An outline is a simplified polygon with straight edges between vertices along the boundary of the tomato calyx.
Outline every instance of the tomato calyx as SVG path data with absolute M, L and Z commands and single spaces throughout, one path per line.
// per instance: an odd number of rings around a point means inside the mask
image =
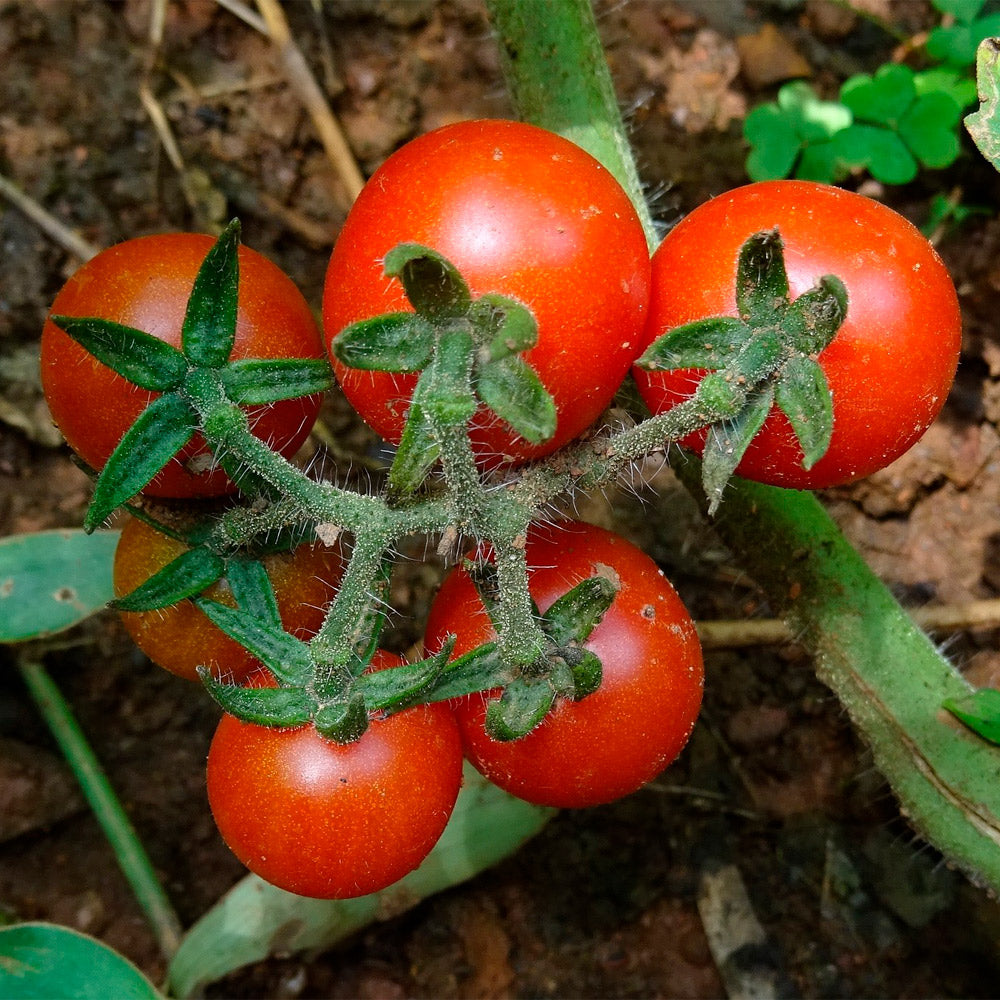
M 475 298 L 457 268 L 440 253 L 418 243 L 400 243 L 387 254 L 383 265 L 386 276 L 400 281 L 415 312 L 390 313 L 348 325 L 332 342 L 333 355 L 345 366 L 362 370 L 420 374 L 411 399 L 406 425 L 389 476 L 390 488 L 399 495 L 411 494 L 419 487 L 442 454 L 444 429 L 466 426 L 481 404 L 493 412 L 529 443 L 540 444 L 555 435 L 557 418 L 555 402 L 536 372 L 521 355 L 537 343 L 538 327 L 530 310 L 516 299 L 490 293 Z
M 848 293 L 842 281 L 834 275 L 821 276 L 814 287 L 791 300 L 781 235 L 777 229 L 755 233 L 740 248 L 736 270 L 736 316 L 710 317 L 682 325 L 660 335 L 635 363 L 649 371 L 690 369 L 705 371 L 692 399 L 703 406 L 709 428 L 703 459 L 703 481 L 711 514 L 717 509 L 725 486 L 775 405 L 786 415 L 802 450 L 802 467 L 809 469 L 827 452 L 833 429 L 833 408 L 829 387 L 817 357 L 834 338 L 848 314 Z
M 184 314 L 180 350 L 139 329 L 95 317 L 50 316 L 51 321 L 98 360 L 137 387 L 157 394 L 126 432 L 97 477 L 92 501 L 84 522 L 85 531 L 93 531 L 116 509 L 146 486 L 188 444 L 200 427 L 210 434 L 211 416 L 234 406 L 262 405 L 325 391 L 333 383 L 328 363 L 318 359 L 229 359 L 235 342 L 238 307 L 240 223 L 233 219 L 206 255 L 196 275 Z M 257 483 L 234 467 L 232 471 L 241 488 L 254 489 Z M 223 454 L 216 459 L 228 470 L 228 461 Z

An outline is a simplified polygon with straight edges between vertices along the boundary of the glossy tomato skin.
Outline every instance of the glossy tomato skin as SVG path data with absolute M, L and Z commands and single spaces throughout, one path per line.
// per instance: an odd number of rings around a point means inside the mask
M 944 264 L 922 234 L 906 220 L 882 204 L 845 190 L 805 181 L 773 181 L 747 185 L 717 197 L 694 210 L 667 235 L 653 257 L 653 280 L 646 345 L 668 329 L 705 317 L 736 314 L 735 277 L 739 246 L 755 232 L 777 228 L 782 237 L 792 299 L 811 288 L 825 274 L 840 276 L 849 295 L 847 318 L 834 339 L 818 356 L 833 395 L 834 433 L 827 453 L 808 471 L 801 467 L 801 450 L 784 415 L 774 410 L 737 469 L 738 475 L 765 483 L 794 488 L 820 488 L 850 482 L 885 467 L 911 447 L 938 414 L 949 391 L 957 365 L 961 339 L 961 317 L 956 292 Z M 647 373 L 635 370 L 642 398 L 654 412 L 663 412 L 693 393 L 698 373 L 687 371 Z M 700 452 L 705 432 L 684 441 Z
M 601 658 L 603 669 L 601 688 L 578 702 L 562 698 L 538 728 L 514 742 L 494 742 L 483 727 L 488 695 L 471 695 L 454 703 L 467 758 L 488 779 L 514 795 L 537 804 L 566 808 L 581 808 L 606 803 L 633 792 L 654 777 L 678 755 L 690 736 L 700 707 L 703 685 L 703 665 L 699 640 L 688 611 L 652 559 L 629 542 L 612 532 L 577 521 L 534 527 L 527 542 L 531 594 L 542 612 L 579 581 L 600 574 L 617 577 L 622 589 L 585 644 Z M 455 657 L 496 636 L 469 575 L 458 567 L 447 576 L 432 604 L 424 640 L 427 652 L 437 651 L 449 634 L 456 634 Z
M 460 270 L 475 297 L 492 291 L 518 300 L 532 309 L 539 326 L 539 343 L 525 355 L 557 402 L 558 422 L 554 438 L 533 446 L 482 410 L 474 420 L 473 442 L 482 463 L 501 458 L 519 462 L 551 452 L 588 428 L 609 404 L 637 354 L 646 313 L 650 269 L 648 247 L 634 208 L 617 182 L 595 159 L 568 140 L 528 124 L 482 119 L 446 126 L 417 138 L 393 154 L 372 177 L 353 206 L 335 246 L 326 275 L 322 317 L 328 344 L 350 323 L 388 312 L 411 310 L 399 282 L 384 277 L 383 258 L 397 243 L 416 242 L 438 250 Z M 416 376 L 347 370 L 334 359 L 334 368 L 345 394 L 362 417 L 384 438 L 398 444 Z
M 311 724 L 291 729 L 270 729 L 223 715 L 211 744 L 207 768 L 208 797 L 215 821 L 224 840 L 237 857 L 261 878 L 288 891 L 317 898 L 351 898 L 384 889 L 418 866 L 436 843 L 451 815 L 461 782 L 462 753 L 456 721 L 446 704 L 419 706 L 374 721 L 356 742 L 341 746 L 320 736 Z M 383 667 L 399 661 L 384 653 L 376 665 Z
M 145 612 L 121 612 L 121 618 L 131 637 L 153 662 L 187 680 L 198 681 L 197 666 L 206 665 L 215 675 L 238 682 L 260 666 L 256 658 L 212 623 L 189 599 L 169 607 Z M 263 556 L 285 630 L 303 639 L 311 638 L 319 629 L 342 576 L 344 562 L 341 549 L 316 542 L 299 546 L 290 552 Z M 186 545 L 134 517 L 125 522 L 114 557 L 113 582 L 116 598 L 129 593 L 187 549 Z M 228 589 L 218 583 L 207 590 L 205 596 L 231 606 L 234 602 Z
M 58 292 L 51 313 L 76 317 L 93 316 L 140 329 L 179 348 L 183 318 L 197 270 L 214 241 L 204 234 L 176 233 L 136 238 L 109 248 L 82 266 Z M 41 366 L 43 386 L 52 416 L 72 449 L 90 466 L 99 470 L 139 414 L 157 394 L 136 387 L 96 359 L 48 320 L 41 336 Z M 308 305 L 292 281 L 276 266 L 255 251 L 241 245 L 239 305 L 233 358 L 323 357 L 322 339 Z M 176 498 L 220 496 L 236 489 L 229 478 L 215 466 L 202 438 L 198 436 L 142 490 L 148 496 Z M 295 453 L 307 437 L 317 415 L 322 396 L 312 396 L 247 408 L 252 432 L 287 457 Z

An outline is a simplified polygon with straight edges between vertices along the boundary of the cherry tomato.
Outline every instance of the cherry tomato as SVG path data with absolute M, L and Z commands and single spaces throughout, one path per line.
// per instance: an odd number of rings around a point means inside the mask
M 650 557 L 618 535 L 584 523 L 565 522 L 533 528 L 527 543 L 531 593 L 541 612 L 580 581 L 599 574 L 609 575 L 621 585 L 614 601 L 585 644 L 603 663 L 601 688 L 578 701 L 561 698 L 539 726 L 523 738 L 510 742 L 495 742 L 487 734 L 483 722 L 490 694 L 468 696 L 454 703 L 467 757 L 486 778 L 513 794 L 536 804 L 576 808 L 606 803 L 633 792 L 672 762 L 687 742 L 700 708 L 703 684 L 703 662 L 695 626 L 677 594 Z M 424 637 L 427 652 L 437 651 L 450 633 L 456 635 L 455 657 L 496 636 L 468 572 L 458 567 L 446 577 L 432 605 Z
M 134 641 L 156 664 L 188 680 L 199 680 L 195 669 L 202 664 L 226 679 L 239 681 L 260 665 L 250 653 L 214 625 L 189 599 L 154 611 L 120 613 L 123 623 Z M 307 640 L 318 631 L 344 571 L 341 550 L 318 543 L 300 545 L 289 553 L 268 554 L 262 559 L 273 587 L 285 631 Z M 130 518 L 124 525 L 115 554 L 112 579 L 116 596 L 125 596 L 186 550 L 185 544 L 157 530 L 136 518 Z M 207 597 L 233 606 L 232 593 L 222 584 L 215 584 L 204 593 Z
M 349 213 L 330 260 L 324 289 L 323 320 L 328 344 L 350 323 L 385 313 L 411 310 L 400 283 L 384 277 L 383 258 L 398 243 L 417 242 L 440 252 L 458 268 L 475 296 L 493 292 L 518 300 L 533 311 L 539 330 L 538 344 L 524 354 L 556 401 L 557 419 L 555 437 L 533 446 L 482 409 L 473 421 L 473 442 L 481 461 L 521 461 L 549 453 L 586 430 L 608 406 L 638 352 L 648 297 L 649 257 L 646 239 L 633 207 L 617 181 L 593 158 L 570 141 L 533 126 L 510 121 L 480 120 L 449 125 L 414 140 L 392 155 L 371 178 Z M 382 437 L 398 444 L 416 376 L 349 370 L 334 360 L 336 375 L 351 404 Z
M 135 238 L 107 249 L 82 266 L 59 291 L 51 309 L 53 314 L 97 317 L 140 329 L 178 348 L 183 320 L 196 273 L 214 240 L 207 235 L 178 233 Z M 100 469 L 136 418 L 157 394 L 136 387 L 95 358 L 48 320 L 41 336 L 41 365 L 43 386 L 53 418 L 71 447 L 91 468 Z M 324 356 L 320 334 L 306 301 L 292 282 L 276 265 L 243 245 L 239 250 L 240 278 L 237 329 L 232 358 L 316 358 Z M 218 496 L 235 490 L 231 480 L 217 467 L 202 438 L 197 436 L 142 490 L 146 495 L 177 498 Z M 315 395 L 247 408 L 253 433 L 287 457 L 295 453 L 307 438 L 318 412 L 322 397 Z
M 956 293 L 946 268 L 931 245 L 908 221 L 884 205 L 848 191 L 806 181 L 774 181 L 747 185 L 724 194 L 698 207 L 667 235 L 653 257 L 653 281 L 646 345 L 671 328 L 705 317 L 736 314 L 735 279 L 739 247 L 754 233 L 777 228 L 785 246 L 785 259 L 792 299 L 809 289 L 825 274 L 838 275 L 848 290 L 847 320 L 818 358 L 832 393 L 834 416 L 832 440 L 826 453 L 809 471 L 802 468 L 802 452 L 786 417 L 775 408 L 736 469 L 739 475 L 761 482 L 793 488 L 821 488 L 856 480 L 886 466 L 912 446 L 938 414 L 950 389 L 958 361 L 961 338 L 961 316 Z M 641 394 L 653 412 L 663 412 L 692 394 L 699 374 L 689 371 L 635 372 Z M 700 451 L 705 439 L 704 431 L 682 442 Z
M 390 885 L 418 866 L 436 843 L 451 815 L 461 782 L 462 754 L 457 724 L 447 704 L 418 706 L 374 721 L 357 741 L 343 746 L 321 737 L 311 724 L 289 729 L 271 729 L 223 715 L 211 744 L 207 768 L 208 799 L 220 834 L 237 857 L 261 878 L 293 893 L 320 898 L 348 898 L 372 893 Z M 383 652 L 376 660 L 376 668 L 397 664 L 399 660 Z

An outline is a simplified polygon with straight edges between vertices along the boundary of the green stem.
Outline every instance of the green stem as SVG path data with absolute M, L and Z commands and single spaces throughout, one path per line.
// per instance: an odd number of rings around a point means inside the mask
M 152 928 L 162 954 L 169 963 L 179 946 L 183 935 L 180 921 L 157 878 L 151 862 L 138 836 L 67 703 L 43 666 L 22 656 L 18 661 L 19 671 L 33 699 L 76 777 L 115 854 L 116 858 Z
M 969 872 L 1000 890 L 1000 786 L 996 784 L 997 752 L 986 743 L 949 723 L 940 707 L 944 698 L 966 690 L 961 678 L 920 632 L 842 535 L 813 496 L 734 480 L 725 494 L 726 517 L 716 521 L 717 530 L 778 607 L 787 607 L 788 618 L 816 657 L 819 673 L 842 700 L 915 826 Z M 522 114 L 536 124 L 565 133 L 604 162 L 624 182 L 651 237 L 653 229 L 631 161 L 605 60 L 594 51 L 600 49 L 592 12 L 585 0 L 486 0 L 490 16 L 499 35 L 510 85 Z M 681 467 L 695 497 L 703 499 L 697 465 L 692 459 Z

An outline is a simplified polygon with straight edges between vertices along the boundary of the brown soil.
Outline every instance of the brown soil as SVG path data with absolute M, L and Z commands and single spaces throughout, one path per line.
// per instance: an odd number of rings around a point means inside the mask
M 712 960 L 697 903 L 704 873 L 735 863 L 766 936 L 746 962 L 771 974 L 780 995 L 929 997 L 995 995 L 1000 911 L 910 831 L 839 707 L 796 646 L 710 653 L 704 716 L 681 760 L 650 787 L 611 807 L 561 815 L 518 856 L 319 957 L 277 958 L 230 975 L 210 995 L 297 997 L 713 997 L 728 988 Z M 348 201 L 267 40 L 209 0 L 169 3 L 159 51 L 150 48 L 150 2 L 23 1 L 0 6 L 0 172 L 96 247 L 155 231 L 205 228 L 240 213 L 246 242 L 281 264 L 317 304 L 329 249 Z M 844 529 L 906 603 L 959 602 L 998 594 L 1000 365 L 998 181 L 971 150 L 953 169 L 878 195 L 920 223 L 934 193 L 961 189 L 967 202 L 991 207 L 939 243 L 960 292 L 967 325 L 961 375 L 940 421 L 912 453 L 866 484 L 825 497 Z M 602 32 L 655 211 L 666 225 L 712 194 L 745 182 L 740 122 L 747 108 L 775 91 L 766 71 L 779 62 L 825 86 L 889 59 L 894 41 L 874 26 L 829 4 L 634 1 L 599 5 Z M 115 617 L 102 614 L 45 657 L 124 802 L 184 923 L 189 925 L 244 873 L 215 833 L 205 799 L 202 767 L 218 711 L 198 689 L 158 670 L 133 647 Z M 509 114 L 488 29 L 474 0 L 342 0 L 324 5 L 288 4 L 291 25 L 366 174 L 405 139 L 449 120 Z M 14 919 L 48 919 L 87 931 L 119 949 L 157 980 L 164 970 L 152 936 L 93 819 L 73 796 L 51 741 L 11 667 L 0 677 L 0 910 Z M 57 288 L 78 262 L 13 207 L 0 208 L 0 529 L 5 534 L 80 524 L 90 488 L 54 435 L 41 401 L 36 360 L 41 323 Z M 621 528 L 659 559 L 698 618 L 766 615 L 764 600 L 664 473 L 649 487 L 596 501 L 583 515 Z M 333 398 L 309 459 L 363 480 L 378 461 L 377 444 Z M 409 571 L 397 588 L 402 615 L 391 640 L 402 651 L 414 641 L 439 567 Z M 985 683 L 1000 663 L 995 628 L 939 637 L 954 661 Z M 192 204 L 138 94 L 143 81 L 163 111 L 198 197 Z M 929 4 L 867 3 L 909 35 L 931 24 Z

